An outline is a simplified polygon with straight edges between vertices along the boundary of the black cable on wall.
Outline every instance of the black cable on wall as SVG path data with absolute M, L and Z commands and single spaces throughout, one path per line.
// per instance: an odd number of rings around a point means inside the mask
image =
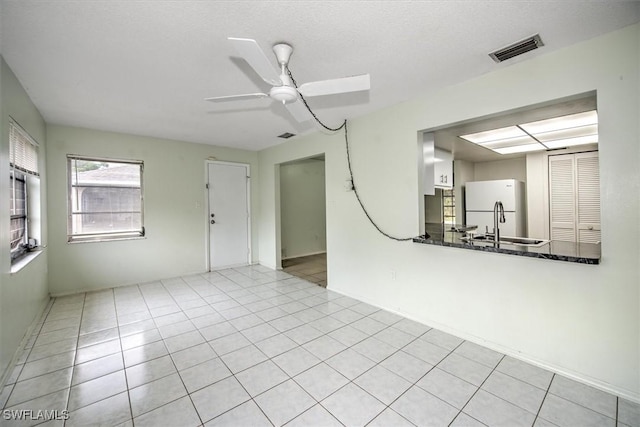
M 303 96 L 303 95 L 298 92 L 300 98 L 316 122 L 325 129 L 332 132 L 336 132 L 344 128 L 345 141 L 348 166 L 351 184 L 355 195 L 358 202 L 367 218 L 377 231 L 388 238 L 397 241 L 411 241 L 414 237 L 397 237 L 390 234 L 381 229 L 373 219 L 362 202 L 358 192 L 358 188 L 355 183 L 354 177 L 351 165 L 351 159 L 349 145 L 347 120 L 344 120 L 341 126 L 334 128 L 329 127 L 320 120 L 312 110 Z M 298 88 L 297 84 L 289 68 L 287 66 L 287 71 L 290 78 L 296 89 Z

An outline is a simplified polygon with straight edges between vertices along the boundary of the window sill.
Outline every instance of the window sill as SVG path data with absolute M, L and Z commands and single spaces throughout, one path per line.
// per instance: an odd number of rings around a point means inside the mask
M 44 248 L 39 248 L 29 252 L 28 252 L 23 256 L 13 262 L 11 266 L 10 274 L 12 275 L 16 274 L 30 263 L 42 253 Z
M 115 237 L 111 238 L 89 239 L 77 239 L 68 240 L 67 243 L 69 244 L 92 243 L 100 243 L 117 241 L 136 240 L 141 240 L 146 239 L 146 236 L 132 236 L 130 237 Z

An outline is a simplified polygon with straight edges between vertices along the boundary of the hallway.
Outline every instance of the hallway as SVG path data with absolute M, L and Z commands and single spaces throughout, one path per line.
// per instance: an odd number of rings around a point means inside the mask
M 287 259 L 282 261 L 283 270 L 292 275 L 316 284 L 323 287 L 327 288 L 327 264 L 326 253 Z

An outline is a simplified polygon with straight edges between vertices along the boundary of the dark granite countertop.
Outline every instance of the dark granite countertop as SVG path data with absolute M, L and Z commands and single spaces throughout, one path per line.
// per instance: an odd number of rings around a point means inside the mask
M 453 231 L 449 225 L 427 223 L 425 227 L 428 237 L 418 236 L 412 240 L 416 243 L 427 244 L 490 252 L 494 252 L 507 254 L 578 263 L 591 264 L 600 264 L 601 248 L 600 244 L 566 242 L 562 241 L 550 241 L 540 246 L 533 246 L 501 243 L 496 245 L 490 242 L 468 242 L 461 239 L 467 233 Z M 461 229 L 465 226 L 456 226 Z

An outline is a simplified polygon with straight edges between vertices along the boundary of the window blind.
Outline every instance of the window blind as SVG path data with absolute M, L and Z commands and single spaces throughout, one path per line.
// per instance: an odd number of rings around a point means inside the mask
M 38 176 L 38 144 L 15 122 L 12 119 L 9 124 L 10 154 L 10 163 L 12 168 L 27 173 Z

